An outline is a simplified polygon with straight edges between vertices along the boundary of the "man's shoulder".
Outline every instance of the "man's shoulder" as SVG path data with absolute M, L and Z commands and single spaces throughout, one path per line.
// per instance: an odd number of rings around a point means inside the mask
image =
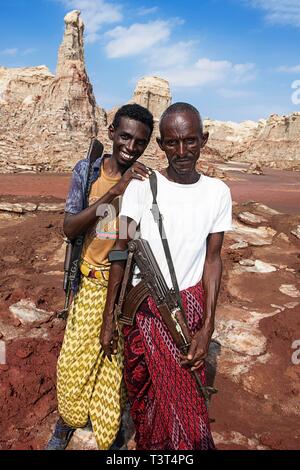
M 86 175 L 89 163 L 88 159 L 86 158 L 78 161 L 75 165 L 72 171 L 80 175 Z M 93 164 L 94 172 L 95 170 L 98 174 L 101 165 L 102 157 L 98 157 Z
M 80 159 L 75 165 L 73 169 L 73 171 L 79 174 L 80 174 L 86 170 L 87 169 L 88 161 L 87 159 Z
M 146 192 L 150 190 L 150 187 L 149 178 L 144 179 L 146 180 L 133 179 L 130 181 L 127 187 L 130 191 L 132 193 L 142 193 Z
M 218 178 L 212 177 L 207 176 L 202 174 L 201 177 L 206 188 L 208 188 L 212 190 L 212 191 L 216 191 L 221 193 L 225 193 L 231 190 L 230 189 L 229 187 L 225 182 Z

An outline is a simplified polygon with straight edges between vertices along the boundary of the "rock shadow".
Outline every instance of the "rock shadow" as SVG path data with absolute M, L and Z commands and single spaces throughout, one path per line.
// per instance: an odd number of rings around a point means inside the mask
M 208 355 L 205 361 L 206 367 L 206 373 L 207 385 L 214 387 L 214 384 L 217 371 L 218 359 L 219 354 L 220 356 L 221 350 L 221 345 L 217 340 L 213 339 L 210 344 L 209 348 Z

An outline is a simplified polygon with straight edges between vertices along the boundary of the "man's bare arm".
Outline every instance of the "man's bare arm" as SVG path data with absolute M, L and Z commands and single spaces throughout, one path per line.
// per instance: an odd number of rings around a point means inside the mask
M 223 244 L 224 232 L 209 234 L 207 241 L 207 250 L 202 280 L 203 286 L 205 293 L 205 301 L 204 322 L 200 330 L 196 332 L 191 342 L 191 345 L 187 357 L 182 357 L 182 365 L 191 367 L 195 369 L 201 366 L 208 352 L 209 345 L 214 329 L 214 325 L 215 313 L 220 286 L 222 273 L 221 249 Z
M 111 263 L 111 265 L 108 286 L 105 306 L 103 314 L 103 321 L 100 336 L 100 342 L 101 346 L 110 361 L 111 359 L 111 355 L 117 353 L 117 344 L 118 338 L 116 334 L 115 335 L 116 328 L 114 316 L 114 309 L 117 302 L 119 293 L 125 270 L 125 261 L 115 261 Z M 136 224 L 132 219 L 125 217 L 120 217 L 120 223 L 119 232 L 126 235 L 122 239 L 118 239 L 114 248 L 114 249 L 123 251 L 127 249 L 128 242 L 133 238 L 136 231 Z
M 95 224 L 100 217 L 105 217 L 105 205 L 112 203 L 116 196 L 112 190 L 110 190 L 96 202 L 87 208 L 76 214 L 65 213 L 63 228 L 65 234 L 71 241 L 78 236 L 85 233 L 91 226 Z
M 114 186 L 100 199 L 89 207 L 76 214 L 65 213 L 63 228 L 65 235 L 71 240 L 84 233 L 92 226 L 96 223 L 99 217 L 105 217 L 105 204 L 111 204 L 115 198 L 123 194 L 130 181 L 133 179 L 143 180 L 149 176 L 149 171 L 146 166 L 139 162 L 135 162 L 122 176 L 119 182 Z M 98 214 L 98 208 L 102 205 L 100 212 Z

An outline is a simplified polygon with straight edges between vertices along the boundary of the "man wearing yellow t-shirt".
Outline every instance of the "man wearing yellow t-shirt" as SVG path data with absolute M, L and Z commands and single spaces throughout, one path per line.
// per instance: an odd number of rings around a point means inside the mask
M 122 388 L 123 354 L 122 345 L 118 348 L 119 352 L 111 358 L 104 355 L 99 339 L 102 323 L 102 315 L 106 298 L 109 270 L 108 254 L 113 247 L 118 235 L 118 220 L 119 200 L 132 178 L 142 180 L 149 176 L 150 171 L 137 160 L 144 152 L 149 142 L 153 129 L 153 116 L 148 110 L 136 104 L 130 104 L 119 109 L 108 132 L 109 137 L 113 144 L 112 154 L 101 157 L 93 164 L 93 176 L 88 207 L 84 209 L 83 205 L 84 197 L 83 190 L 87 164 L 86 160 L 79 161 L 74 168 L 70 189 L 66 202 L 64 228 L 65 235 L 71 240 L 84 233 L 85 237 L 80 268 L 81 275 L 79 285 L 74 287 L 74 297 L 70 308 L 66 330 L 57 368 L 57 391 L 59 418 L 52 436 L 47 446 L 47 450 L 61 450 L 65 449 L 75 429 L 86 425 L 90 419 L 99 449 L 109 449 L 115 441 L 120 425 L 122 407 L 124 403 Z

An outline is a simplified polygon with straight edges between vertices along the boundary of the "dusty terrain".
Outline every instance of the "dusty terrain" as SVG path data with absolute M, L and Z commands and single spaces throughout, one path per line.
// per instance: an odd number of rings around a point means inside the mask
M 217 420 L 212 426 L 217 447 L 222 449 L 300 449 L 300 366 L 292 362 L 292 343 L 300 338 L 300 318 L 299 314 L 300 294 L 300 234 L 296 227 L 300 224 L 300 174 L 275 170 L 266 170 L 264 175 L 250 175 L 242 172 L 243 166 L 231 164 L 226 170 L 234 201 L 235 230 L 226 235 L 224 251 L 224 275 L 217 315 L 216 330 L 209 360 L 209 368 L 219 393 L 212 398 L 210 415 Z M 63 211 L 62 207 L 69 183 L 69 175 L 35 174 L 0 175 L 0 248 L 1 252 L 0 315 L 0 341 L 6 345 L 6 364 L 0 365 L 0 449 L 43 449 L 56 419 L 55 368 L 65 325 L 55 314 L 63 307 L 62 277 L 64 252 L 62 227 Z M 79 431 L 70 448 L 95 448 L 89 431 Z

